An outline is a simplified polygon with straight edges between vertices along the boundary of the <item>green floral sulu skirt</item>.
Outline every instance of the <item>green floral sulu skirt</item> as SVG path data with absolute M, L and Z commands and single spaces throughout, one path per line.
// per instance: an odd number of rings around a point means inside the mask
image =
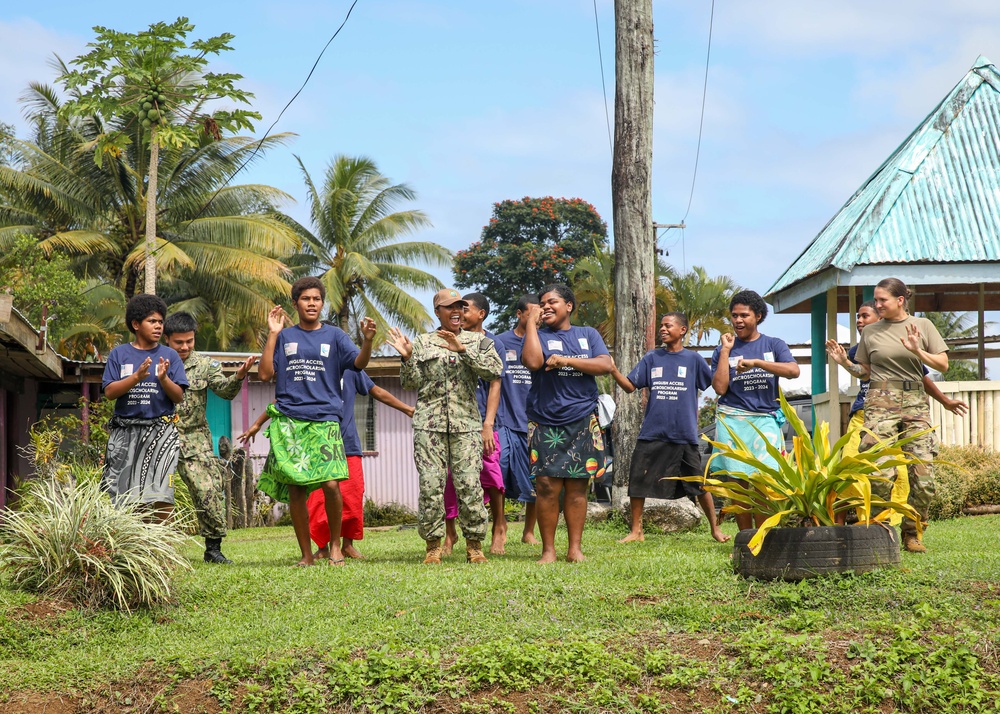
M 528 443 L 531 480 L 535 480 L 539 475 L 554 478 L 601 478 L 605 469 L 605 450 L 604 435 L 595 413 L 570 424 L 558 426 L 528 422 Z

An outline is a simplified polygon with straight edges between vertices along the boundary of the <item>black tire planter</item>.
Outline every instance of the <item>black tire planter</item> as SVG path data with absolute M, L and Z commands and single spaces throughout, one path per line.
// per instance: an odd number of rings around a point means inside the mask
M 765 537 L 759 554 L 755 557 L 747 546 L 757 529 L 740 530 L 735 539 L 733 557 L 734 572 L 747 578 L 794 581 L 835 573 L 862 573 L 878 568 L 899 564 L 901 560 L 899 540 L 895 529 L 873 524 L 869 527 L 864 525 L 795 528 L 791 527 L 773 529 Z

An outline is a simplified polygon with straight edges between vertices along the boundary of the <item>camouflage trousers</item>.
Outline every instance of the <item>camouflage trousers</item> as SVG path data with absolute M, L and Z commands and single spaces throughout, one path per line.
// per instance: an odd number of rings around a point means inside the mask
M 419 477 L 418 534 L 426 541 L 445 537 L 445 511 L 444 492 L 449 468 L 458 500 L 458 523 L 466 539 L 482 541 L 487 534 L 488 513 L 483 502 L 483 494 L 479 476 L 482 466 L 482 440 L 479 432 L 453 433 L 414 429 L 414 458 Z
M 888 441 L 906 437 L 931 428 L 929 407 L 927 396 L 919 382 L 913 384 L 909 390 L 904 390 L 901 384 L 872 382 L 864 405 L 865 427 L 881 440 Z M 909 494 L 907 501 L 920 515 L 922 522 L 927 523 L 929 505 L 936 491 L 931 463 L 908 466 Z M 938 439 L 935 432 L 930 432 L 901 447 L 908 455 L 928 461 L 935 459 L 938 453 Z M 881 498 L 889 500 L 893 484 L 884 482 L 872 482 L 872 491 Z M 875 440 L 871 434 L 865 433 L 860 440 L 859 451 L 865 451 L 875 445 Z M 901 529 L 904 534 L 915 534 L 915 525 L 910 519 L 903 519 Z M 881 471 L 881 476 L 895 480 L 898 471 L 893 468 Z
M 183 457 L 178 460 L 178 473 L 186 485 L 191 496 L 198 520 L 200 535 L 205 538 L 224 538 L 227 533 L 227 524 L 224 481 L 225 473 L 222 462 L 212 453 L 203 457 L 187 458 Z

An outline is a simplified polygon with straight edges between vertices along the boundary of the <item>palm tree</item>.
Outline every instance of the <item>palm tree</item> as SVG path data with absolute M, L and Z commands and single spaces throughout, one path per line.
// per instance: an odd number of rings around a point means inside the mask
M 161 147 L 159 163 L 156 264 L 162 280 L 160 293 L 171 303 L 182 301 L 202 317 L 212 318 L 217 346 L 230 347 L 235 333 L 255 347 L 256 338 L 245 329 L 232 331 L 233 324 L 263 326 L 269 306 L 288 293 L 290 272 L 286 263 L 301 247 L 300 238 L 277 207 L 291 196 L 265 185 L 226 185 L 242 164 L 259 159 L 267 149 L 287 142 L 290 135 L 273 135 L 259 143 L 249 137 L 207 138 L 197 147 Z M 45 251 L 58 251 L 75 257 L 75 268 L 81 277 L 107 282 L 131 298 L 140 284 L 145 255 L 146 204 L 143 184 L 148 156 L 138 138 L 117 155 L 106 155 L 98 166 L 92 154 L 102 128 L 97 118 L 60 119 L 60 99 L 52 88 L 33 83 L 23 99 L 34 130 L 30 141 L 15 141 L 18 157 L 16 166 L 0 166 L 0 250 L 18 235 L 31 234 Z M 228 316 L 225 322 L 216 321 L 222 312 Z
M 328 166 L 321 186 L 316 185 L 301 159 L 297 157 L 308 192 L 312 231 L 299 226 L 304 252 L 297 262 L 304 274 L 318 274 L 326 288 L 329 314 L 347 332 L 360 316 L 372 317 L 380 325 L 377 340 L 381 341 L 390 322 L 413 332 L 426 331 L 432 322 L 428 312 L 407 290 L 438 290 L 444 286 L 436 277 L 415 267 L 414 263 L 443 267 L 451 266 L 452 255 L 446 248 L 431 242 L 398 240 L 403 236 L 431 224 L 421 210 L 395 210 L 400 203 L 415 200 L 416 193 L 406 184 L 392 184 L 370 158 L 337 155 Z
M 613 249 L 595 244 L 593 254 L 577 261 L 570 274 L 573 289 L 578 301 L 576 320 L 581 324 L 588 325 L 597 329 L 608 346 L 613 347 L 615 340 L 615 308 L 613 275 L 615 260 Z M 674 299 L 664 284 L 672 274 L 672 269 L 657 257 L 656 274 L 656 314 L 661 315 L 674 309 Z
M 689 324 L 689 329 L 685 337 L 685 344 L 690 344 L 692 336 L 698 345 L 712 331 L 721 332 L 728 329 L 729 303 L 732 296 L 740 289 L 737 283 L 727 275 L 709 278 L 705 269 L 699 266 L 694 266 L 691 271 L 683 274 L 671 274 L 666 285 L 674 298 L 676 311 L 686 314 Z

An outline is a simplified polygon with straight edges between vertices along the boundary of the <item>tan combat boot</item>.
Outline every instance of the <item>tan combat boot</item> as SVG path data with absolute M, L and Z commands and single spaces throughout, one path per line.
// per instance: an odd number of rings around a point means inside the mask
M 423 564 L 441 564 L 442 560 L 441 561 L 442 552 L 440 539 L 434 539 L 426 542 L 426 555 Z
M 467 561 L 469 563 L 487 563 L 488 561 L 483 552 L 481 542 L 477 540 L 466 539 Z
M 918 536 L 914 534 L 903 534 L 903 546 L 906 551 L 913 553 L 923 553 L 927 552 L 927 548 L 923 544 Z

